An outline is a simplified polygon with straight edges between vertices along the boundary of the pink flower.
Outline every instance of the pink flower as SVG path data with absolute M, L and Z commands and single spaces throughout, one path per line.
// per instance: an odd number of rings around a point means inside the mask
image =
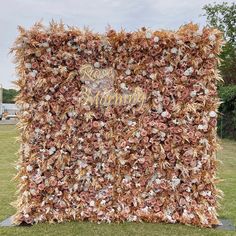
M 38 189 L 42 191 L 43 189 L 44 191 L 45 185 L 42 183 L 38 185 Z

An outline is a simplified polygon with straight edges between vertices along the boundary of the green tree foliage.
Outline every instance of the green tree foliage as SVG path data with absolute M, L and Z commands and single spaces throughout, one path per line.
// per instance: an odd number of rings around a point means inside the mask
M 224 2 L 219 4 L 209 4 L 204 6 L 203 9 L 206 13 L 203 15 L 207 17 L 207 21 L 210 26 L 215 27 L 222 31 L 226 42 L 222 49 L 222 53 L 218 56 L 221 58 L 221 63 L 219 67 L 222 76 L 224 80 L 224 84 L 219 84 L 218 88 L 218 92 L 220 97 L 223 102 L 218 110 L 223 114 L 219 117 L 218 124 L 218 134 L 222 137 L 232 138 L 236 139 L 236 4 Z
M 220 56 L 222 60 L 221 62 L 220 69 L 222 76 L 226 84 L 236 84 L 236 3 L 230 3 L 224 2 L 219 4 L 213 3 L 215 4 L 209 4 L 204 6 L 203 9 L 206 13 L 203 15 L 207 17 L 207 21 L 210 26 L 215 27 L 222 31 L 224 33 L 224 37 L 226 41 L 225 45 L 223 46 L 223 50 Z
M 13 89 L 4 89 L 3 87 L 3 103 L 14 103 L 14 99 L 18 93 L 17 90 Z
M 236 139 L 236 85 L 230 85 L 226 86 L 220 86 L 218 90 L 219 95 L 221 98 L 222 102 L 223 102 L 219 108 L 219 112 L 223 113 L 222 114 L 219 119 L 218 122 L 218 134 L 223 138 L 229 138 Z

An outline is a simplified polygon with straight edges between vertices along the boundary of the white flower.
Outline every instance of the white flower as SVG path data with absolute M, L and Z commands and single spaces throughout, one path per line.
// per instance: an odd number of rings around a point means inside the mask
M 155 181 L 158 185 L 159 184 L 162 182 L 159 178 L 156 178 Z
M 180 184 L 181 180 L 178 178 L 174 177 L 173 179 L 172 177 L 172 187 L 175 188 L 176 186 Z
M 171 72 L 174 70 L 173 66 L 171 65 L 167 67 L 165 67 L 165 71 L 166 73 Z
M 72 117 L 76 116 L 76 112 L 74 111 L 70 111 L 69 113 L 68 111 L 68 116 L 71 117 Z
M 187 192 L 191 192 L 191 188 L 189 187 L 188 187 L 184 190 Z
M 125 175 L 123 181 L 125 183 L 127 183 L 132 180 L 132 177 L 128 175 Z
M 190 46 L 191 48 L 195 48 L 196 46 L 196 44 L 195 43 L 191 43 Z
M 159 115 L 160 114 L 163 112 L 163 108 L 161 104 L 160 103 L 156 109 L 156 111 Z
M 35 131 L 36 133 L 40 133 L 41 130 L 38 128 L 36 128 Z
M 191 97 L 195 97 L 197 94 L 197 92 L 195 91 L 191 91 L 190 95 Z
M 150 39 L 152 37 L 152 33 L 148 31 L 147 33 L 146 31 L 146 35 L 145 35 L 147 39 Z
M 208 125 L 206 124 L 204 125 L 200 124 L 199 126 L 198 124 L 198 129 L 201 130 L 207 129 L 208 127 Z
M 105 205 L 106 203 L 107 202 L 103 199 L 101 202 L 101 205 Z
M 206 144 L 208 144 L 208 140 L 204 138 L 201 138 L 199 141 L 199 143 L 204 144 L 208 145 Z
M 99 62 L 95 62 L 94 65 L 95 68 L 99 68 L 100 67 L 100 63 Z
M 84 161 L 79 160 L 78 163 L 79 167 L 82 168 L 86 168 L 88 166 L 86 162 Z
M 145 76 L 147 75 L 147 72 L 146 71 L 142 71 L 142 75 Z
M 36 193 L 35 189 L 30 189 L 30 193 L 33 195 L 36 195 Z
M 51 92 L 55 92 L 55 90 L 52 86 L 50 89 Z
M 202 169 L 202 164 L 199 160 L 197 163 L 197 167 L 196 165 L 193 169 L 194 172 L 196 172 L 200 171 L 201 167 Z
M 154 134 L 158 133 L 158 129 L 154 128 L 152 130 L 153 135 Z
M 46 101 L 49 101 L 51 97 L 50 95 L 46 95 L 45 98 Z
M 93 52 L 90 50 L 85 49 L 84 52 L 85 53 L 89 55 L 90 53 L 90 56 Z
M 135 215 L 129 215 L 127 220 L 130 221 L 137 221 L 137 216 Z
M 150 73 L 150 77 L 152 80 L 156 79 L 156 74 L 152 73 L 151 75 Z
M 19 165 L 17 165 L 15 166 L 16 170 L 20 170 L 21 166 Z
M 70 41 L 68 41 L 67 44 L 68 46 L 72 46 L 72 42 Z
M 184 208 L 183 215 L 184 217 L 193 219 L 194 218 L 194 214 L 190 213 L 185 209 Z
M 146 213 L 150 212 L 149 211 L 149 207 L 147 206 L 143 208 L 140 210 Z
M 176 119 L 174 119 L 173 122 L 175 124 L 179 124 L 179 121 Z
M 133 60 L 135 59 L 131 58 L 128 63 L 131 64 L 135 61 Z
M 75 183 L 73 186 L 74 191 L 76 191 L 78 188 L 78 183 Z
M 160 92 L 157 90 L 153 90 L 152 93 L 152 95 L 158 97 L 156 96 L 160 96 Z
M 166 84 L 168 85 L 171 84 L 172 81 L 171 80 L 169 77 L 167 77 L 164 79 Z
M 25 67 L 28 69 L 30 69 L 32 67 L 31 63 L 25 63 Z
M 121 165 L 123 165 L 127 162 L 123 159 L 120 159 L 119 161 Z
M 25 180 L 29 177 L 25 176 L 22 176 L 21 179 L 23 180 Z
M 30 172 L 34 169 L 33 168 L 31 165 L 27 165 L 26 170 Z
M 163 117 L 167 117 L 169 113 L 167 112 L 169 111 L 165 111 L 161 113 L 162 118 Z
M 165 133 L 161 131 L 159 133 L 162 139 L 163 138 L 166 136 L 166 133 Z
M 89 205 L 92 207 L 96 206 L 95 205 L 95 201 L 91 200 L 93 201 L 90 201 Z
M 174 47 L 174 48 L 171 49 L 171 53 L 176 54 L 178 51 L 178 49 Z
M 44 48 L 49 47 L 49 43 L 47 42 L 45 42 L 41 44 L 43 48 L 44 47 L 46 47 Z
M 131 75 L 131 70 L 129 69 L 128 68 L 125 72 L 126 75 Z
M 200 138 L 199 143 L 202 144 L 208 145 L 208 140 L 204 138 L 202 139 L 201 140 Z
M 208 57 L 209 58 L 214 58 L 214 54 L 212 53 L 210 53 Z
M 215 41 L 216 40 L 216 36 L 212 34 L 210 35 L 208 36 L 210 37 L 208 37 L 210 41 Z
M 217 113 L 214 111 L 210 111 L 209 114 L 209 116 L 213 118 L 217 116 Z
M 126 90 L 127 88 L 125 83 L 121 83 L 120 86 L 122 89 Z
M 138 130 L 135 134 L 135 135 L 138 139 L 140 136 L 140 132 Z
M 106 175 L 106 178 L 109 180 L 113 180 L 114 178 L 110 173 Z
M 200 194 L 200 195 L 205 196 L 211 196 L 211 191 L 207 190 L 206 191 L 202 191 Z
M 158 102 L 162 102 L 163 101 L 163 97 L 164 96 L 160 95 L 157 97 Z
M 34 70 L 28 74 L 31 76 L 34 77 L 36 77 L 36 76 L 38 72 L 35 70 Z
M 177 44 L 182 45 L 185 43 L 181 40 L 177 40 Z
M 203 130 L 203 125 L 199 124 L 198 127 L 199 130 Z
M 53 153 L 57 150 L 56 149 L 55 147 L 51 147 L 49 150 L 49 155 L 55 154 Z
M 197 33 L 196 31 L 195 34 L 197 36 L 201 36 L 202 34 L 202 29 L 198 29 Z
M 24 214 L 25 219 L 26 218 L 29 218 L 29 214 Z
M 154 37 L 154 41 L 156 44 L 159 40 L 159 37 L 157 36 Z
M 30 104 L 28 103 L 23 103 L 22 106 L 23 111 L 24 109 L 28 109 L 30 106 Z
M 187 76 L 191 75 L 193 72 L 194 71 L 192 67 L 188 68 L 186 71 L 185 69 L 184 75 Z
M 128 122 L 129 127 L 130 126 L 134 123 L 130 120 Z

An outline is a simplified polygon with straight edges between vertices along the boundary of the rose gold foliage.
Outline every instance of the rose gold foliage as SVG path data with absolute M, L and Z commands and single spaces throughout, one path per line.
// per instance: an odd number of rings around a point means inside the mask
M 18 173 L 19 191 L 16 204 L 17 212 L 15 216 L 15 223 L 59 222 L 71 220 L 87 220 L 95 222 L 109 222 L 136 221 L 180 223 L 209 227 L 218 223 L 216 211 L 220 192 L 216 187 L 216 123 L 219 100 L 217 96 L 216 83 L 220 78 L 217 71 L 218 56 L 222 43 L 222 34 L 215 29 L 209 28 L 198 29 L 197 25 L 192 24 L 184 25 L 177 32 L 165 31 L 150 31 L 144 28 L 132 33 L 110 29 L 102 36 L 87 29 L 66 28 L 61 24 L 52 23 L 48 28 L 37 24 L 29 30 L 19 29 L 20 33 L 12 50 L 15 56 L 17 71 L 19 79 L 16 83 L 20 90 L 16 103 L 21 106 L 20 120 L 21 146 L 19 153 Z M 134 105 L 98 107 L 81 105 L 83 82 L 80 78 L 79 69 L 83 64 L 90 64 L 100 69 L 113 68 L 116 73 L 113 86 L 115 92 L 133 91 L 138 85 L 147 95 L 147 99 L 142 106 Z

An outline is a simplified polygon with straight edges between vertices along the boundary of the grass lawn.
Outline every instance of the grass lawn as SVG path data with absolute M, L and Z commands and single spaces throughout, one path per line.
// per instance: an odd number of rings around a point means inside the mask
M 70 223 L 52 224 L 40 224 L 31 226 L 11 227 L 0 227 L 0 235 L 69 235 L 123 235 L 177 235 L 179 236 L 184 235 L 188 236 L 201 235 L 236 235 L 236 232 L 211 229 L 204 229 L 191 226 L 186 226 L 178 224 L 173 225 L 169 224 L 133 223 L 111 224 L 98 224 L 85 222 L 81 223 L 77 222 L 68 222 Z M 17 131 L 14 125 L 1 125 L 0 128 L 0 221 L 14 214 L 15 209 L 8 204 L 15 199 L 16 183 L 11 181 L 16 172 L 14 167 L 14 163 L 17 158 L 15 153 L 17 152 L 18 146 L 16 142 Z M 236 142 L 228 140 L 223 140 L 222 142 L 223 150 L 218 152 L 218 159 L 223 161 L 223 163 L 219 168 L 219 176 L 225 180 L 218 185 L 224 191 L 225 195 L 224 199 L 222 203 L 222 207 L 219 212 L 221 218 L 226 218 L 231 220 L 236 225 Z

